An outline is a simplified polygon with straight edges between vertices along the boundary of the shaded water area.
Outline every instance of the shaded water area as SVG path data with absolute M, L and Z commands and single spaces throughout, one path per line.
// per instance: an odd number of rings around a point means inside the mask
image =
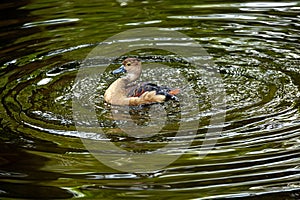
M 300 65 L 299 35 L 300 31 L 300 1 L 235 1 L 229 2 L 217 1 L 120 1 L 30 1 L 1 1 L 0 98 L 0 199 L 67 199 L 71 198 L 88 199 L 234 199 L 300 199 L 300 119 L 299 115 Z M 103 133 L 91 132 L 87 135 L 76 129 L 72 104 L 77 85 L 76 78 L 86 58 L 92 50 L 108 38 L 128 29 L 158 27 L 179 32 L 193 39 L 205 49 L 211 62 L 209 70 L 218 72 L 222 81 L 222 85 L 214 79 L 204 79 L 206 73 L 185 62 L 181 57 L 171 52 L 154 49 L 138 49 L 114 59 L 107 68 L 99 66 L 103 73 L 97 87 L 96 97 L 88 100 L 94 102 L 100 129 Z M 171 102 L 135 109 L 113 108 L 103 102 L 103 93 L 110 83 L 118 77 L 109 74 L 128 56 L 137 56 L 150 67 L 144 69 L 143 78 L 154 81 L 164 81 L 175 86 L 181 82 L 172 78 L 175 73 L 181 74 L 191 87 L 183 88 L 178 100 L 190 97 L 191 102 L 178 102 L 182 106 L 186 104 L 187 113 L 176 104 Z M 177 160 L 162 168 L 142 173 L 117 170 L 99 161 L 86 147 L 84 138 L 90 141 L 96 140 L 103 144 L 109 142 L 126 151 L 141 155 L 154 154 L 167 144 L 189 144 L 185 149 L 166 148 L 162 155 L 178 156 Z M 157 134 L 146 136 L 141 131 L 129 136 L 131 128 L 125 127 L 125 132 L 117 128 L 125 126 L 127 120 L 135 122 L 140 127 L 157 130 Z M 209 88 L 220 88 L 225 90 L 224 104 L 216 109 L 211 103 L 219 94 L 209 95 Z M 215 143 L 205 136 L 212 125 L 211 118 L 226 112 L 225 121 L 209 131 L 214 135 Z M 197 124 L 196 128 L 191 126 L 194 136 L 178 135 L 182 121 Z M 158 70 L 150 66 L 156 64 L 168 66 L 170 70 L 160 69 L 161 76 L 157 76 Z M 166 124 L 155 118 L 160 112 L 167 113 Z M 207 141 L 214 145 L 209 149 L 204 146 Z M 152 161 L 144 159 L 141 164 L 148 165 Z M 163 37 L 156 39 L 164 41 L 169 38 Z M 117 163 L 122 167 L 126 161 Z M 196 107 L 196 117 L 192 116 Z

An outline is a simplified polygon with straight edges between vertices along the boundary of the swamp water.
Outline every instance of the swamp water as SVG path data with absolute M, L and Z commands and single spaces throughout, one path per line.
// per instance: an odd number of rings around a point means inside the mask
M 87 199 L 207 199 L 300 199 L 300 120 L 299 113 L 300 67 L 299 32 L 300 24 L 300 1 L 259 2 L 255 1 L 224 2 L 218 1 L 92 1 L 25 1 L 2 1 L 1 6 L 0 111 L 0 196 L 4 199 L 66 199 L 70 198 Z M 173 53 L 152 48 L 132 51 L 115 59 L 103 72 L 100 80 L 94 79 L 99 83 L 94 98 L 87 100 L 94 102 L 97 119 L 103 135 L 93 132 L 87 135 L 75 128 L 86 124 L 75 124 L 73 103 L 78 74 L 90 52 L 108 38 L 131 29 L 157 27 L 165 30 L 177 31 L 193 39 L 207 52 L 212 63 L 207 69 L 220 75 L 221 83 L 212 79 L 205 79 L 205 72 L 195 70 L 179 56 Z M 145 66 L 143 78 L 180 87 L 187 82 L 187 86 L 178 97 L 189 101 L 176 103 L 170 102 L 137 109 L 111 107 L 103 102 L 103 94 L 108 85 L 118 77 L 109 74 L 126 56 L 138 56 Z M 134 155 L 150 155 L 168 144 L 178 145 L 163 150 L 160 155 L 173 156 L 178 158 L 166 166 L 142 173 L 114 169 L 99 161 L 86 147 L 85 139 L 104 143 L 109 142 Z M 225 90 L 224 104 L 214 107 L 211 103 L 218 95 L 218 90 L 214 90 L 214 95 L 210 95 L 210 88 L 221 88 Z M 153 130 L 158 133 L 145 135 L 140 130 L 128 135 L 135 125 Z M 211 118 L 225 112 L 224 122 L 212 128 Z M 141 166 L 151 166 L 151 160 L 141 160 Z M 130 162 L 125 160 L 117 163 L 122 168 L 125 164 Z M 214 138 L 205 138 L 208 129 Z M 176 73 L 181 74 L 182 79 L 173 79 Z M 187 123 L 184 130 L 180 130 L 180 125 Z M 188 133 L 183 135 L 176 135 L 180 131 Z M 127 126 L 124 120 L 133 122 Z M 168 68 L 154 68 L 162 65 Z M 156 39 L 166 41 L 166 37 Z M 86 83 L 86 91 L 90 88 Z M 105 155 L 111 155 L 106 150 Z M 159 161 L 164 162 L 164 157 Z

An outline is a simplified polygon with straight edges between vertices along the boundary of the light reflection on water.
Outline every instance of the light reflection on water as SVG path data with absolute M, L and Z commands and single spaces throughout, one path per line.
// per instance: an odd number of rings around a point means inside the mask
M 299 198 L 299 85 L 299 17 L 300 3 L 295 1 L 289 2 L 253 2 L 249 1 L 241 3 L 205 2 L 201 4 L 197 1 L 182 3 L 171 2 L 133 1 L 123 2 L 110 1 L 89 3 L 85 2 L 29 2 L 23 1 L 12 4 L 1 3 L 3 7 L 1 26 L 2 37 L 1 42 L 0 75 L 1 101 L 0 108 L 1 136 L 0 161 L 1 191 L 0 196 L 12 198 L 78 198 L 113 199 L 152 198 L 157 197 L 173 199 L 208 199 L 229 197 L 233 198 L 254 199 L 266 198 L 295 199 Z M 99 162 L 86 150 L 79 138 L 90 138 L 105 142 L 107 140 L 92 132 L 84 134 L 75 130 L 72 114 L 72 90 L 75 78 L 82 61 L 89 52 L 102 41 L 111 36 L 128 29 L 155 26 L 170 30 L 177 30 L 197 40 L 208 52 L 215 63 L 213 67 L 221 73 L 226 88 L 226 122 L 215 146 L 204 158 L 199 158 L 199 152 L 203 153 L 204 136 L 207 131 L 211 113 L 224 112 L 219 110 L 212 111 L 206 88 L 217 87 L 216 82 L 202 79 L 178 58 L 166 53 L 162 55 L 150 49 L 133 52 L 133 56 L 139 56 L 146 63 L 162 63 L 171 65 L 172 69 L 181 69 L 193 86 L 197 86 L 194 98 L 198 99 L 200 112 L 199 128 L 190 148 L 175 162 L 163 169 L 149 173 L 121 173 Z M 121 133 L 109 117 L 109 106 L 104 104 L 101 100 L 104 90 L 115 78 L 107 72 L 99 84 L 99 98 L 96 104 L 101 127 L 106 128 L 110 140 L 126 149 L 131 150 L 142 144 L 142 148 L 153 148 L 173 139 L 180 111 L 168 104 L 170 124 L 166 126 L 163 133 L 146 137 L 129 137 Z M 146 112 L 135 112 L 130 114 L 147 124 Z M 156 79 L 151 70 L 144 70 L 146 78 Z M 176 149 L 165 153 L 174 154 L 183 153 Z M 109 69 L 116 67 L 121 59 L 112 63 Z M 181 138 L 182 142 L 193 140 L 189 136 Z M 166 77 L 172 74 L 165 73 Z M 187 120 L 196 121 L 192 118 Z

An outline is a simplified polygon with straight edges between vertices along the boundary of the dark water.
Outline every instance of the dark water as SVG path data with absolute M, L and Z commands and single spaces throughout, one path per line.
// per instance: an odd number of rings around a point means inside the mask
M 1 92 L 0 115 L 0 175 L 1 179 L 0 196 L 5 199 L 51 199 L 70 198 L 103 199 L 220 199 L 226 198 L 241 199 L 300 199 L 300 119 L 299 115 L 300 65 L 299 35 L 300 31 L 300 1 L 278 1 L 268 2 L 246 1 L 226 3 L 222 1 L 55 1 L 25 1 L 1 1 L 1 33 L 0 84 Z M 76 130 L 73 113 L 72 100 L 76 86 L 76 77 L 87 55 L 102 41 L 126 30 L 153 26 L 178 31 L 197 41 L 208 53 L 213 63 L 209 70 L 217 71 L 222 79 L 222 86 L 226 92 L 225 103 L 221 109 L 213 109 L 208 89 L 221 87 L 215 79 L 207 80 L 201 78 L 196 70 L 171 53 L 148 49 L 133 52 L 115 59 L 99 81 L 98 92 L 95 99 L 97 116 L 100 123 L 99 128 L 105 128 L 106 140 L 99 133 L 89 132 L 97 137 L 90 137 L 90 141 L 97 140 L 103 143 L 110 141 L 129 152 L 134 151 L 141 154 L 151 154 L 155 149 L 173 141 L 181 144 L 190 142 L 189 148 L 166 150 L 163 155 L 179 155 L 178 159 L 161 169 L 143 173 L 118 171 L 98 161 L 88 150 L 82 139 L 87 136 Z M 195 104 L 183 102 L 190 110 L 187 115 L 172 103 L 128 111 L 120 108 L 118 117 L 123 119 L 116 122 L 112 119 L 111 112 L 112 108 L 103 103 L 103 94 L 108 85 L 116 78 L 106 72 L 116 67 L 126 55 L 139 56 L 145 64 L 164 64 L 171 67 L 171 72 L 162 72 L 166 77 L 160 76 L 161 80 L 165 80 L 179 70 L 191 84 L 194 92 L 192 99 L 196 101 L 199 112 L 196 119 L 192 115 Z M 159 134 L 145 137 L 139 132 L 135 137 L 127 135 L 117 129 L 125 121 L 131 119 L 140 126 L 154 128 L 162 122 L 149 118 L 149 113 L 154 112 L 154 116 L 159 114 L 158 110 L 169 112 L 163 131 L 158 130 Z M 223 130 L 215 129 L 216 143 L 205 157 L 199 157 L 204 143 L 211 140 L 204 137 L 210 125 L 210 119 L 226 111 L 225 122 L 219 125 Z M 181 120 L 197 124 L 194 137 L 176 136 Z M 150 80 L 158 80 L 151 68 L 144 71 L 144 76 Z M 181 99 L 189 95 L 187 88 L 182 94 Z M 167 83 L 176 85 L 179 81 L 171 79 Z M 149 160 L 144 160 L 140 163 L 146 165 Z

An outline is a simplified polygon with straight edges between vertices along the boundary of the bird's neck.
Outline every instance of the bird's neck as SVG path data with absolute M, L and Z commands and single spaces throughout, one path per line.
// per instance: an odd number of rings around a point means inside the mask
M 137 73 L 129 73 L 125 75 L 127 76 L 123 77 L 124 81 L 126 81 L 128 83 L 134 82 L 135 81 L 140 77 L 141 73 L 142 72 Z

